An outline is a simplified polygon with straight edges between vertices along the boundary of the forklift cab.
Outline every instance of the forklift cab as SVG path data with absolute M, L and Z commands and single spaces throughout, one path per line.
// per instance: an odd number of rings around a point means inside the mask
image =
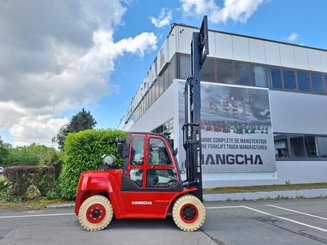
M 121 188 L 122 191 L 181 191 L 182 189 L 181 180 L 178 169 L 177 162 L 173 153 L 171 146 L 166 138 L 158 134 L 140 133 L 129 133 L 125 143 L 118 146 L 120 153 L 124 160 L 123 169 L 123 180 Z

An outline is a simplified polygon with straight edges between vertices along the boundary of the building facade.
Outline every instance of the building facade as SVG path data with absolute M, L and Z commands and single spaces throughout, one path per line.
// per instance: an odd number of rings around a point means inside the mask
M 327 182 L 327 50 L 318 49 L 228 33 L 209 30 L 209 53 L 201 72 L 201 127 L 203 151 L 203 175 L 204 187 L 276 184 Z M 181 128 L 184 122 L 184 83 L 190 72 L 190 46 L 192 33 L 198 29 L 189 26 L 174 24 L 168 36 L 131 102 L 127 111 L 119 124 L 119 128 L 128 131 L 150 131 L 160 133 L 169 130 L 179 151 L 178 158 L 181 170 L 183 170 L 184 151 L 182 146 L 183 140 Z

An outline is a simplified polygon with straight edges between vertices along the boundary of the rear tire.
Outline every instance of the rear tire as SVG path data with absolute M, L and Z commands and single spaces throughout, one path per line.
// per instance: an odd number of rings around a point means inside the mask
M 196 197 L 192 195 L 186 195 L 177 199 L 177 200 L 174 204 L 172 212 L 173 218 L 174 221 L 178 228 L 184 231 L 188 231 L 189 232 L 198 230 L 204 223 L 206 217 L 206 213 L 205 208 L 202 202 Z
M 82 204 L 79 210 L 78 217 L 79 222 L 84 229 L 90 231 L 97 231 L 105 229 L 111 221 L 113 216 L 113 211 L 112 206 L 110 202 L 106 197 L 99 195 L 95 195 L 86 199 Z

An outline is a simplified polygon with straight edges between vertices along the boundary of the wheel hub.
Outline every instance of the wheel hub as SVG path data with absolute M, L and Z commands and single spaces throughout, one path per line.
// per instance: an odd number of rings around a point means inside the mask
M 101 213 L 100 210 L 97 209 L 92 212 L 92 217 L 94 218 L 98 218 L 99 217 Z
M 191 207 L 186 207 L 183 212 L 184 217 L 188 220 L 191 220 L 194 216 L 196 212 L 193 207 L 189 206 Z
M 180 212 L 180 216 L 183 221 L 187 223 L 192 223 L 196 221 L 199 215 L 198 210 L 196 206 L 192 204 L 186 204 L 181 208 Z
M 101 222 L 104 218 L 106 214 L 106 211 L 104 206 L 100 204 L 97 203 L 92 205 L 87 209 L 86 216 L 88 221 L 92 223 L 97 223 Z

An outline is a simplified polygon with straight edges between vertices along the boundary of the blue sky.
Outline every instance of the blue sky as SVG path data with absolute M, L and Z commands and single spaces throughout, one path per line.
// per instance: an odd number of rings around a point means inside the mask
M 164 1 L 138 0 L 103 0 L 87 1 L 77 0 L 69 1 L 61 0 L 49 2 L 35 0 L 28 3 L 17 0 L 3 2 L 0 12 L 0 54 L 2 58 L 0 62 L 0 136 L 7 142 L 17 145 L 36 143 L 51 145 L 51 139 L 62 125 L 68 122 L 70 118 L 84 107 L 89 110 L 98 123 L 96 128 L 116 128 L 169 32 L 172 23 L 182 23 L 193 26 L 199 26 L 205 13 L 209 18 L 209 29 L 224 31 L 313 47 L 327 49 L 326 16 L 327 1 L 323 0 L 308 1 L 304 0 L 171 0 Z

